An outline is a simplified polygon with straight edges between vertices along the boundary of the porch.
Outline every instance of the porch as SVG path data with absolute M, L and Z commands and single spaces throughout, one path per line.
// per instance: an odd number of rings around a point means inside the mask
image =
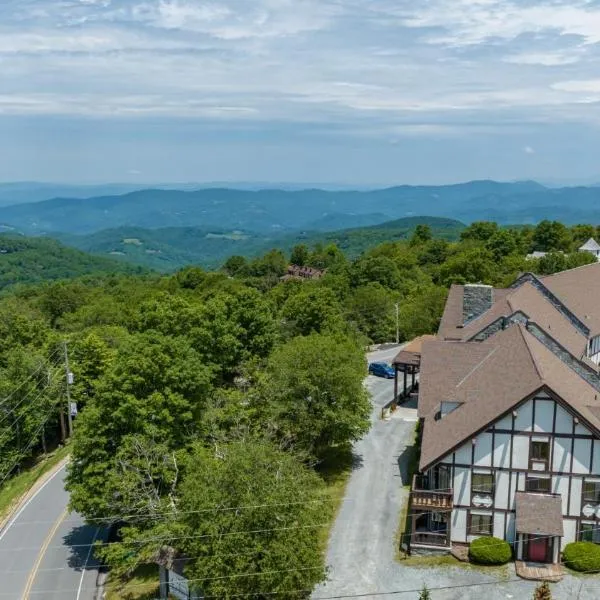
M 414 339 L 403 348 L 395 358 L 392 363 L 395 371 L 394 384 L 394 402 L 399 404 L 414 396 L 418 389 L 418 375 L 420 371 L 421 351 L 423 342 L 429 339 L 434 339 L 436 336 L 426 335 Z M 402 382 L 400 382 L 400 374 L 402 374 Z M 400 391 L 400 383 L 402 383 L 402 387 Z
M 558 563 L 534 563 L 517 560 L 515 563 L 515 569 L 516 575 L 523 579 L 537 581 L 547 581 L 553 583 L 561 581 L 564 576 L 564 571 L 562 565 Z
M 444 481 L 444 468 L 441 473 L 436 472 L 424 477 L 420 475 L 414 475 L 409 498 L 410 502 L 410 516 L 411 526 L 409 540 L 407 544 L 409 551 L 416 547 L 429 547 L 450 549 L 450 539 L 451 517 L 453 505 L 453 491 L 438 484 Z
M 515 551 L 517 561 L 541 565 L 559 562 L 560 544 L 563 533 L 562 502 L 560 494 L 534 493 L 517 492 L 515 496 L 516 508 L 516 538 Z

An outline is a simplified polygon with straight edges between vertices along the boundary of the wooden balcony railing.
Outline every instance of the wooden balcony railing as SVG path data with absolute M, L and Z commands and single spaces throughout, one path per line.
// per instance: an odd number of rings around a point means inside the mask
M 411 505 L 414 508 L 436 510 L 451 510 L 453 507 L 453 490 L 447 490 L 444 491 L 420 489 L 419 483 L 421 483 L 419 478 L 415 475 L 410 495 Z
M 439 533 L 435 532 L 415 532 L 412 537 L 411 545 L 419 545 L 436 546 L 445 547 L 449 546 L 449 541 L 448 536 L 446 532 Z

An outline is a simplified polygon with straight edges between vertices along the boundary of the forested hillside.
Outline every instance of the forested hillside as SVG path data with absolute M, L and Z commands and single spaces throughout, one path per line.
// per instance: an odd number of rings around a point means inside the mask
M 243 231 L 194 228 L 194 227 L 149 229 L 127 227 L 103 231 L 83 236 L 64 234 L 55 236 L 64 243 L 90 253 L 116 258 L 167 273 L 191 264 L 212 268 L 220 266 L 226 258 L 234 254 L 252 257 L 275 247 L 287 252 L 299 243 L 313 245 L 335 243 L 350 258 L 354 258 L 367 249 L 385 241 L 408 239 L 418 225 L 429 225 L 433 236 L 449 240 L 457 240 L 465 225 L 452 219 L 422 216 L 405 218 L 373 226 L 322 233 L 311 231 L 304 233 L 277 235 L 255 234 Z
M 202 581 L 206 596 L 224 598 L 241 594 L 258 595 L 266 589 L 284 596 L 292 590 L 309 590 L 326 576 L 323 555 L 328 529 L 340 496 L 332 491 L 352 464 L 350 444 L 368 431 L 371 408 L 362 382 L 367 370 L 364 353 L 367 343 L 389 341 L 395 336 L 395 303 L 399 303 L 399 327 L 402 340 L 436 330 L 450 284 L 469 281 L 505 286 L 524 269 L 547 273 L 593 261 L 592 255 L 572 251 L 597 230 L 589 225 L 568 229 L 559 223 L 543 222 L 536 228 L 500 229 L 495 223 L 476 223 L 463 230 L 459 242 L 433 238 L 430 227 L 419 225 L 408 241 L 382 243 L 352 261 L 336 245 L 296 246 L 289 256 L 276 249 L 256 258 L 230 257 L 221 272 L 208 272 L 192 266 L 171 275 L 109 275 L 15 288 L 0 298 L 0 483 L 65 438 L 66 389 L 63 342 L 67 342 L 73 381 L 70 391 L 78 406 L 68 479 L 72 507 L 93 523 L 119 526 L 119 540 L 100 549 L 115 575 L 126 577 L 171 547 L 191 558 L 186 571 L 190 578 Z M 328 270 L 321 279 L 308 281 L 280 279 L 290 262 Z M 525 255 L 532 249 L 552 251 L 543 260 L 526 262 Z
M 97 257 L 65 246 L 51 239 L 37 238 L 28 238 L 7 234 L 0 234 L 0 289 L 17 283 L 28 284 L 44 281 L 72 278 L 89 274 L 141 273 L 144 269 L 106 258 Z

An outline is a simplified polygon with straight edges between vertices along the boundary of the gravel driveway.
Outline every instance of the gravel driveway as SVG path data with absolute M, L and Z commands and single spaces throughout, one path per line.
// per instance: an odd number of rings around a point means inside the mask
M 502 579 L 474 570 L 459 568 L 417 568 L 404 566 L 395 560 L 398 524 L 401 508 L 408 498 L 405 490 L 407 466 L 416 418 L 416 409 L 404 408 L 396 411 L 389 421 L 381 421 L 381 407 L 388 403 L 393 395 L 393 381 L 368 376 L 366 385 L 373 397 L 372 429 L 354 448 L 356 464 L 346 490 L 345 498 L 331 533 L 328 550 L 329 580 L 314 591 L 312 600 L 320 600 L 357 597 L 379 599 L 383 598 L 418 599 L 418 590 L 426 583 L 431 590 L 432 600 L 530 600 L 536 583 L 516 579 L 512 565 L 508 569 L 508 576 Z M 567 575 L 561 583 L 552 586 L 554 600 L 592 600 L 600 598 L 600 577 L 577 578 Z M 389 349 L 368 354 L 369 361 L 390 361 L 398 349 Z

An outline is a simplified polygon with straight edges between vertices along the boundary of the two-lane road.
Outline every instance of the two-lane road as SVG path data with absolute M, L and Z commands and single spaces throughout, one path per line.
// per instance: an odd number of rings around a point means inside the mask
M 30 599 L 59 600 L 95 600 L 97 568 L 91 549 L 92 542 L 105 533 L 93 527 L 87 526 L 79 515 L 68 512 L 69 495 L 64 488 L 65 469 L 63 468 L 52 477 L 23 505 L 0 533 L 0 600 L 26 600 Z

